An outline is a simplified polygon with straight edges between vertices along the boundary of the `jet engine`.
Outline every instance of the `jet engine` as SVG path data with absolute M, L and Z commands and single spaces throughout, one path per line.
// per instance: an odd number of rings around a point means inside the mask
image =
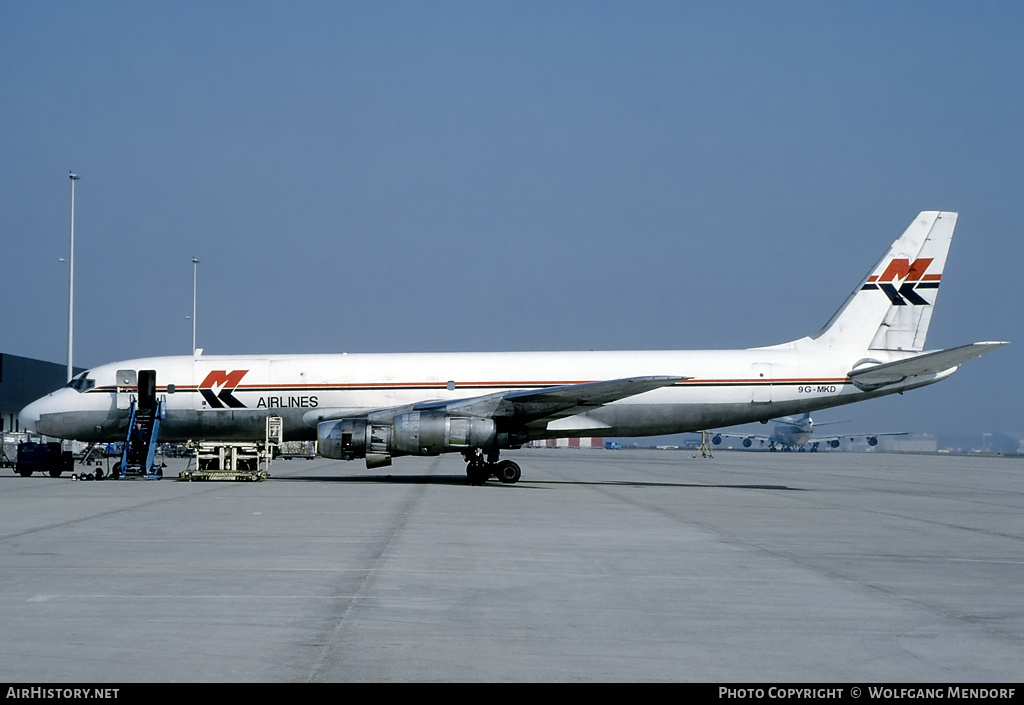
M 368 468 L 390 465 L 391 456 L 410 455 L 438 455 L 445 452 L 458 452 L 480 448 L 486 452 L 523 443 L 524 438 L 514 438 L 511 434 L 498 431 L 494 420 L 489 418 L 449 415 L 443 410 L 401 412 L 385 419 L 363 418 L 348 418 L 321 422 L 318 426 L 319 451 L 323 457 L 347 460 L 365 458 Z

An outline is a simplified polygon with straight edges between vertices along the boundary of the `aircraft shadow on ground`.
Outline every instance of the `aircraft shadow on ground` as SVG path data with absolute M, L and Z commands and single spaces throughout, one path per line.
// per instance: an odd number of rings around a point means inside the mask
M 801 488 L 796 488 L 783 485 L 759 484 L 722 484 L 671 482 L 640 482 L 613 480 L 605 481 L 533 480 L 523 480 L 513 485 L 505 485 L 491 478 L 484 486 L 505 487 L 514 487 L 526 489 L 541 489 L 547 486 L 568 485 L 578 486 L 627 487 L 663 487 L 705 489 L 742 489 L 780 491 L 808 491 Z M 468 485 L 465 475 L 433 475 L 411 474 L 409 475 L 369 475 L 272 477 L 270 481 L 311 482 L 339 482 L 361 484 L 365 483 L 414 485 L 418 484 L 435 485 Z
M 411 475 L 355 475 L 333 476 L 304 476 L 272 477 L 271 481 L 278 482 L 282 481 L 335 482 L 358 483 L 405 484 L 467 485 L 466 475 Z M 491 482 L 498 484 L 495 480 Z

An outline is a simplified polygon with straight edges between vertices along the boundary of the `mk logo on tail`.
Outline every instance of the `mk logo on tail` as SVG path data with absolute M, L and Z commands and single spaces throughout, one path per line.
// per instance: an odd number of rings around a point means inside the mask
M 931 305 L 914 289 L 936 289 L 939 285 L 941 274 L 924 274 L 934 258 L 918 258 L 912 264 L 908 258 L 893 258 L 881 275 L 871 275 L 861 290 L 874 290 L 879 289 L 884 292 L 894 306 L 914 305 Z
M 236 370 L 229 372 L 221 370 L 210 371 L 198 388 L 204 398 L 212 408 L 223 408 L 227 406 L 233 408 L 245 408 L 244 404 L 234 397 L 232 393 L 248 370 Z M 216 388 L 220 390 L 215 393 Z

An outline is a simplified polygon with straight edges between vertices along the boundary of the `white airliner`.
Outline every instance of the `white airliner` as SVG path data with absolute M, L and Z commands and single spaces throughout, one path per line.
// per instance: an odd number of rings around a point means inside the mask
M 317 439 L 324 458 L 365 459 L 368 468 L 389 465 L 393 456 L 463 453 L 470 482 L 482 483 L 492 475 L 509 484 L 520 479 L 518 464 L 499 460 L 499 452 L 538 439 L 594 435 L 623 437 L 670 434 L 765 420 L 852 403 L 928 385 L 950 376 L 962 363 L 1007 343 L 981 342 L 939 351 L 922 352 L 956 219 L 957 213 L 930 211 L 919 214 L 818 333 L 785 344 L 740 350 L 660 351 L 177 356 L 145 358 L 102 365 L 78 375 L 67 386 L 27 406 L 19 416 L 22 425 L 45 435 L 88 441 L 123 441 L 127 431 L 127 410 L 141 370 L 155 370 L 157 395 L 165 402 L 159 440 L 262 440 L 268 414 L 283 417 L 285 440 Z
M 740 439 L 743 447 L 751 448 L 755 442 L 772 451 L 781 450 L 803 450 L 807 448 L 815 452 L 823 443 L 826 448 L 839 448 L 841 438 L 848 438 L 851 442 L 858 438 L 864 438 L 871 447 L 877 445 L 879 436 L 907 435 L 907 432 L 892 432 L 865 434 L 817 435 L 814 430 L 820 426 L 842 422 L 828 422 L 828 424 L 815 424 L 808 411 L 800 415 L 783 417 L 775 420 L 771 435 L 727 433 L 715 432 L 712 437 L 712 443 L 717 446 L 721 444 L 726 437 Z

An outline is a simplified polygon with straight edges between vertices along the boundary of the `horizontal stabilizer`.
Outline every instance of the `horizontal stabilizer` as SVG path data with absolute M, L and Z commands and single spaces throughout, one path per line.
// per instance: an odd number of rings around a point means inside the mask
M 980 342 L 945 350 L 922 354 L 900 361 L 875 365 L 851 371 L 848 375 L 857 387 L 866 391 L 877 389 L 887 385 L 900 382 L 909 377 L 936 374 L 951 370 L 968 360 L 978 357 L 997 348 L 1007 345 L 1007 342 Z

